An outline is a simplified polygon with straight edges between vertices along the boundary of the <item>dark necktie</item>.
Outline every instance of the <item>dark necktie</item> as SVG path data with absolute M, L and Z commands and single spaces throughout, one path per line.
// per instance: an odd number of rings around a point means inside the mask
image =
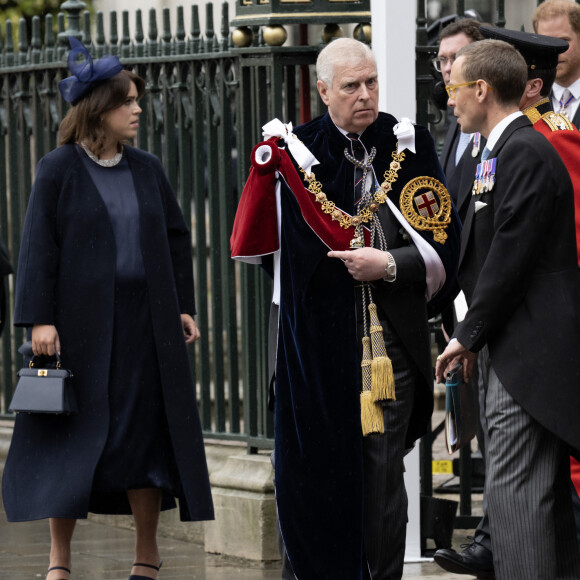
M 359 139 L 359 135 L 355 133 L 346 133 L 351 142 L 351 152 L 353 157 L 359 162 L 363 163 L 365 159 L 365 149 Z M 354 189 L 355 205 L 359 201 L 362 195 L 363 187 L 362 179 L 364 173 L 362 168 L 355 164 L 354 179 Z

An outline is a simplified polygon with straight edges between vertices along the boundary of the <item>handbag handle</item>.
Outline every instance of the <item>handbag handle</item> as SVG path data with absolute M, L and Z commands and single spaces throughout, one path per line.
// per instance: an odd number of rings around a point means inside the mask
M 42 368 L 42 365 L 39 365 L 40 356 L 43 356 L 45 355 L 36 356 L 38 355 L 34 355 L 32 359 L 30 360 L 29 364 L 29 368 Z M 57 360 L 56 367 L 57 370 L 60 370 L 62 365 L 60 355 L 56 352 L 54 356 L 55 356 Z M 35 362 L 40 366 L 35 366 Z

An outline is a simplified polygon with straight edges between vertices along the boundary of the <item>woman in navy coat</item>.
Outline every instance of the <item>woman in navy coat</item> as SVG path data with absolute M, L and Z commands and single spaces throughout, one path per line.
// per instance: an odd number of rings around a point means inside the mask
M 16 281 L 15 325 L 30 327 L 34 355 L 60 353 L 63 367 L 72 371 L 79 412 L 69 416 L 18 415 L 3 480 L 3 501 L 10 522 L 50 518 L 51 550 L 47 580 L 69 580 L 71 540 L 77 518 L 86 518 L 88 513 L 133 514 L 136 526 L 136 552 L 130 580 L 155 579 L 161 562 L 155 537 L 159 512 L 179 504 L 181 520 L 213 520 L 213 509 L 195 391 L 185 346 L 201 336 L 192 317 L 195 313 L 190 233 L 158 158 L 126 144 L 137 132 L 140 109 L 138 102 L 144 91 L 144 81 L 123 68 L 116 57 L 104 57 L 93 63 L 87 49 L 73 38 L 68 64 L 74 75 L 60 82 L 61 94 L 73 105 L 60 127 L 60 146 L 40 160 L 25 220 Z

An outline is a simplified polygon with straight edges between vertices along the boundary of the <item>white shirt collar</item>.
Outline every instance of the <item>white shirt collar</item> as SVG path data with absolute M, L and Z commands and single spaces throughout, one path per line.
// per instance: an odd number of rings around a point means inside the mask
M 346 137 L 348 135 L 349 131 L 347 131 L 344 129 L 340 127 L 333 122 L 334 123 L 336 128 Z M 359 135 L 359 139 L 361 137 L 364 132 L 364 130 L 356 133 Z
M 503 119 L 494 127 L 490 133 L 487 141 L 486 146 L 491 152 L 497 143 L 504 131 L 510 123 L 518 117 L 524 114 L 520 111 L 516 111 Z
M 563 91 L 567 88 L 573 96 L 576 101 L 580 96 L 580 78 L 573 82 L 569 87 L 564 87 L 556 83 L 553 84 L 552 91 L 555 98 L 558 102 L 561 99 Z

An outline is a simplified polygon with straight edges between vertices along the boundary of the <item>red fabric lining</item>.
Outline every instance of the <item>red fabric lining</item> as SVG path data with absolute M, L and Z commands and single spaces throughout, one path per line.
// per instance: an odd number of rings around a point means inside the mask
M 276 199 L 275 194 L 277 170 L 296 198 L 305 221 L 327 247 L 333 250 L 350 250 L 350 242 L 354 236 L 354 228 L 343 228 L 329 215 L 324 213 L 314 195 L 306 189 L 288 154 L 274 145 L 275 138 L 267 142 L 258 143 L 252 153 L 252 168 L 241 197 L 235 220 L 230 242 L 232 257 L 245 257 L 266 255 L 277 251 L 279 247 L 276 213 Z M 270 160 L 263 164 L 256 163 L 255 156 L 258 147 L 268 146 L 273 150 Z M 364 227 L 365 246 L 370 245 L 370 231 Z

